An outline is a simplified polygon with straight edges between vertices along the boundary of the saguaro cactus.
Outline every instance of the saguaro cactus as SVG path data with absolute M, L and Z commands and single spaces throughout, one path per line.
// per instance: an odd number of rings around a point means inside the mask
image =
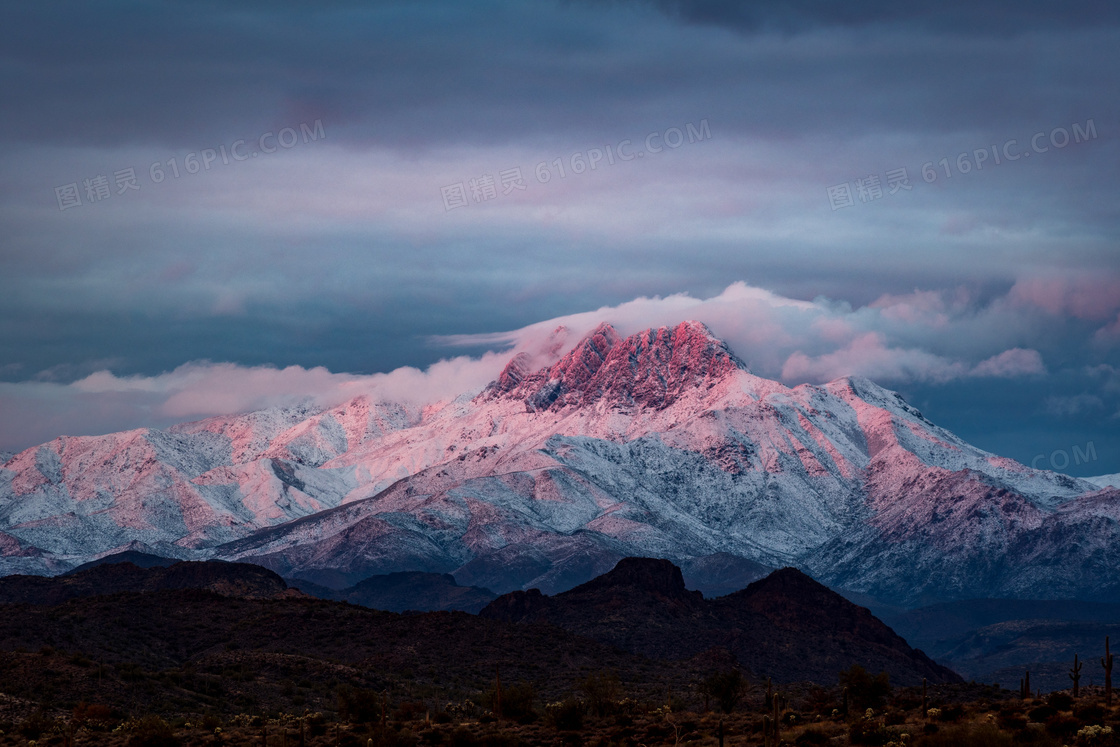
M 1111 675 L 1113 663 L 1113 658 L 1110 652 L 1109 645 L 1109 637 L 1106 635 L 1106 655 L 1101 660 L 1101 664 L 1105 671 L 1105 685 L 1106 705 L 1110 707 L 1112 698 L 1112 686 Z
M 1075 652 L 1075 658 L 1073 667 L 1069 671 L 1069 676 L 1073 683 L 1073 698 L 1079 698 L 1079 690 L 1080 672 L 1083 664 L 1078 662 L 1078 656 Z
M 1025 678 L 1021 679 L 1020 695 L 1021 699 L 1025 700 L 1031 698 L 1031 690 L 1030 686 L 1029 669 L 1025 673 Z
M 782 696 L 778 694 L 771 697 L 770 712 L 763 716 L 763 735 L 765 747 L 776 747 L 781 744 L 780 733 L 780 721 L 782 706 Z

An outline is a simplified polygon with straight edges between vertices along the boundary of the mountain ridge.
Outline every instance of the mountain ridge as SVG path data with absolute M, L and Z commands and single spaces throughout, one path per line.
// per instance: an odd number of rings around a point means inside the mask
M 604 323 L 566 350 L 559 329 L 544 362 L 519 353 L 482 389 L 425 408 L 358 397 L 335 407 L 304 406 L 208 419 L 159 431 L 143 429 L 99 437 L 61 438 L 16 454 L 0 470 L 0 573 L 60 573 L 92 558 L 140 545 L 158 556 L 257 562 L 284 576 L 341 589 L 373 575 L 402 571 L 451 573 L 458 583 L 504 591 L 537 587 L 554 594 L 601 574 L 627 555 L 655 555 L 687 564 L 718 556 L 761 567 L 800 566 L 831 586 L 907 605 L 975 596 L 1036 596 L 1039 585 L 1055 596 L 1092 599 L 1120 586 L 1120 491 L 989 455 L 934 424 L 897 394 L 859 376 L 792 388 L 757 376 L 702 323 L 688 322 L 623 336 Z
M 548 597 L 535 590 L 512 592 L 491 602 L 479 614 L 484 617 L 518 623 L 546 623 L 633 653 L 660 659 L 688 659 L 714 649 L 724 649 L 757 678 L 772 676 L 779 681 L 829 681 L 841 670 L 857 664 L 871 671 L 888 671 L 895 682 L 914 685 L 926 678 L 933 682 L 961 682 L 959 676 L 913 648 L 866 609 L 852 604 L 795 568 L 782 568 L 730 595 L 711 600 L 686 589 L 680 569 L 667 560 L 631 557 L 621 560 L 611 571 L 565 592 Z
M 149 592 L 194 589 L 211 591 L 221 595 L 249 599 L 274 599 L 301 594 L 290 589 L 283 579 L 266 569 L 253 564 L 210 561 L 180 561 L 167 566 L 157 565 L 141 567 L 127 561 L 96 565 L 57 577 L 9 575 L 0 579 L 0 604 L 24 604 L 54 606 L 71 600 L 129 592 Z

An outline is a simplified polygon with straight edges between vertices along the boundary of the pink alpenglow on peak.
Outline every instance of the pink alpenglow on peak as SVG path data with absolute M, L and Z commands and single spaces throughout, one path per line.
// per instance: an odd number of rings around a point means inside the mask
M 734 371 L 746 371 L 745 365 L 701 322 L 687 321 L 672 328 L 664 327 L 648 330 L 622 339 L 610 324 L 601 324 L 557 363 L 532 375 L 522 370 L 526 359 L 516 356 L 502 373 L 493 389 L 525 401 L 528 408 L 534 411 L 586 406 L 602 399 L 614 404 L 663 408 L 673 403 L 686 389 L 712 387 Z

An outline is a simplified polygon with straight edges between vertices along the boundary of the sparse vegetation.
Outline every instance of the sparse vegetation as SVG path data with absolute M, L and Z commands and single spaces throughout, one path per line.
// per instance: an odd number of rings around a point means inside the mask
M 13 719 L 8 717 L 31 703 L 0 701 L 0 747 L 67 747 L 92 743 L 114 747 L 191 747 L 195 745 L 259 745 L 319 747 L 330 745 L 414 747 L 513 747 L 517 745 L 590 746 L 717 745 L 721 736 L 729 745 L 878 745 L 886 747 L 1002 747 L 1010 745 L 1101 747 L 1118 744 L 1120 709 L 1107 706 L 1103 687 L 1085 688 L 1077 702 L 1067 693 L 1054 693 L 1044 700 L 1021 701 L 1017 693 L 978 685 L 944 685 L 928 688 L 928 708 L 922 712 L 921 687 L 897 688 L 884 695 L 875 677 L 846 670 L 843 680 L 863 698 L 879 698 L 880 707 L 852 708 L 847 716 L 834 706 L 842 696 L 841 686 L 785 685 L 770 694 L 770 707 L 763 687 L 747 688 L 747 678 L 722 671 L 697 677 L 690 687 L 679 687 L 667 706 L 668 692 L 652 698 L 630 697 L 639 693 L 623 674 L 593 669 L 557 700 L 540 701 L 531 683 L 519 681 L 502 687 L 502 719 L 493 715 L 493 682 L 473 693 L 474 700 L 451 701 L 434 697 L 435 692 L 379 691 L 347 685 L 335 686 L 333 707 L 323 712 L 272 712 L 257 709 L 227 714 L 162 711 L 137 714 L 102 703 L 81 703 L 66 713 L 43 703 Z M 734 707 L 727 709 L 712 694 L 721 687 L 740 691 Z M 163 692 L 165 705 L 174 702 L 173 692 Z
M 848 666 L 830 684 L 790 683 L 754 676 L 725 657 L 664 661 L 630 654 L 555 629 L 508 625 L 464 614 L 395 615 L 315 600 L 244 600 L 187 590 L 70 601 L 54 607 L 7 606 L 0 618 L 0 747 L 82 747 L 192 747 L 205 745 L 454 747 L 700 745 L 875 745 L 898 747 L 1031 744 L 1046 747 L 1105 747 L 1118 744 L 1120 709 L 1110 705 L 1104 683 L 1041 697 L 988 685 L 919 683 L 893 687 L 886 674 Z

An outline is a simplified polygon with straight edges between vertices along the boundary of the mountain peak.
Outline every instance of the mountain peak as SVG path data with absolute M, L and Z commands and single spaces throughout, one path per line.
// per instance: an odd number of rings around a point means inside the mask
M 754 582 L 746 589 L 738 593 L 746 594 L 748 589 L 750 594 L 767 593 L 773 593 L 777 592 L 786 595 L 830 592 L 826 587 L 796 567 L 784 567 L 774 571 L 765 577 Z
M 510 391 L 523 381 L 525 377 L 531 373 L 531 358 L 526 352 L 519 352 L 511 359 L 503 369 L 496 383 L 495 388 L 503 392 Z
M 685 321 L 673 327 L 651 328 L 624 338 L 608 323 L 601 323 L 552 366 L 531 373 L 526 370 L 531 359 L 520 353 L 510 361 L 492 387 L 499 392 L 524 400 L 528 409 L 534 411 L 562 409 L 571 406 L 585 406 L 600 400 L 623 406 L 642 405 L 657 408 L 667 407 L 691 388 L 710 387 L 733 371 L 746 367 L 701 321 Z
M 627 557 L 620 560 L 612 570 L 565 593 L 574 594 L 616 588 L 623 588 L 653 592 L 668 597 L 693 594 L 686 589 L 681 569 L 669 560 L 639 557 Z

